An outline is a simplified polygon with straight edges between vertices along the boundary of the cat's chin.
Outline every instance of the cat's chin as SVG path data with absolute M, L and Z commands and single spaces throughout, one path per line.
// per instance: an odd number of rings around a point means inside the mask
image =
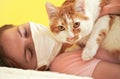
M 68 41 L 64 39 L 60 39 L 56 38 L 56 40 L 62 43 L 66 43 L 70 44 L 74 43 L 72 41 Z
M 76 41 L 67 41 L 66 43 L 70 44 L 74 44 L 78 42 Z
M 66 40 L 66 43 L 70 44 L 74 44 L 78 42 L 78 39 L 73 39 L 71 40 Z
M 74 40 L 64 40 L 56 39 L 60 42 L 70 44 L 74 44 L 78 42 L 79 40 L 80 39 Z
M 69 41 L 60 41 L 60 42 L 69 44 L 73 44 L 77 42 Z

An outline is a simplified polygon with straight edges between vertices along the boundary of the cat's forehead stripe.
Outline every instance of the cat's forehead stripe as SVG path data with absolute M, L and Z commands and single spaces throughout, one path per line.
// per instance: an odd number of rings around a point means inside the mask
M 68 27 L 67 27 L 70 32 L 71 30 L 72 23 L 71 25 L 72 20 L 66 13 L 65 16 L 66 22 Z
M 72 19 L 70 17 L 69 18 L 67 14 L 65 14 L 66 23 L 68 24 L 72 22 Z
M 62 15 L 60 19 L 58 19 L 58 23 L 59 25 L 70 26 L 65 28 L 70 29 L 69 27 L 71 27 L 73 22 L 73 20 L 71 16 L 69 14 L 65 13 L 63 17 Z

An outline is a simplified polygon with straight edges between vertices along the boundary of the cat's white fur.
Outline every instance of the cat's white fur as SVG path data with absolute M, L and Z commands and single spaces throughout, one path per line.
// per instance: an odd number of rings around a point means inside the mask
M 109 21 L 110 23 L 110 18 L 107 14 L 106 16 L 101 17 L 95 24 L 94 28 L 88 41 L 87 42 L 86 46 L 83 51 L 82 56 L 83 59 L 85 60 L 89 60 L 95 56 L 97 52 L 97 49 L 100 47 L 106 50 L 111 53 L 120 53 L 120 17 L 116 16 L 115 15 L 115 20 L 114 18 L 113 23 L 111 27 L 110 26 Z M 101 31 L 102 30 L 104 30 L 102 29 L 106 30 L 106 34 L 107 34 L 103 40 L 101 40 L 101 44 L 99 45 L 96 40 L 97 40 Z M 117 58 L 119 61 L 120 57 L 119 59 L 119 54 L 116 55 L 118 55 Z
M 100 0 L 84 0 L 87 6 L 85 9 L 87 9 L 88 14 L 87 16 L 91 15 L 90 16 L 92 22 L 93 21 L 95 24 L 93 29 L 92 32 L 91 36 L 90 37 L 87 42 L 86 46 L 83 51 L 82 55 L 82 59 L 85 60 L 89 60 L 95 56 L 98 48 L 100 47 L 103 48 L 109 52 L 116 53 L 115 51 L 117 50 L 119 53 L 120 47 L 120 42 L 119 44 L 120 38 L 120 17 L 118 17 L 116 16 L 110 29 L 110 16 L 107 15 L 102 17 L 99 19 L 98 20 L 96 23 L 95 22 L 95 21 L 97 18 L 100 12 L 99 5 L 100 7 Z M 99 35 L 102 30 L 106 30 L 106 34 L 107 33 L 104 39 L 102 40 L 100 46 L 97 41 L 97 40 L 99 36 Z M 92 25 L 90 26 L 94 25 L 91 23 Z M 91 14 L 88 13 L 90 12 Z M 93 20 L 92 19 L 93 17 Z
M 92 56 L 95 56 L 98 48 L 99 48 L 99 46 L 97 42 L 98 37 L 101 30 L 109 27 L 109 20 L 110 20 L 109 16 L 105 16 L 101 18 L 96 22 L 96 23 L 94 27 L 90 37 L 87 42 L 82 54 L 82 59 L 85 60 L 89 60 L 94 57 Z M 107 28 L 107 30 L 108 30 L 108 29 Z

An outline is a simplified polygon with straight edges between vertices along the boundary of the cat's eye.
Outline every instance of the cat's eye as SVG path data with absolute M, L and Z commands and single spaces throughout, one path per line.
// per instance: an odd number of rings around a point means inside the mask
M 60 25 L 59 27 L 58 25 L 58 29 L 61 31 L 65 30 L 65 28 L 64 27 Z
M 80 22 L 75 22 L 73 27 L 76 28 L 78 28 L 80 26 Z

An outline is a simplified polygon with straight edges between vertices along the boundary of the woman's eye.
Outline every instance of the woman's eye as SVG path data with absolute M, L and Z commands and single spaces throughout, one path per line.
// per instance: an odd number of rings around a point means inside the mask
M 75 22 L 73 27 L 76 28 L 78 28 L 80 26 L 80 22 Z
M 58 26 L 58 28 L 61 32 L 62 31 L 66 29 L 62 26 Z
M 28 61 L 29 63 L 32 58 L 32 50 L 29 48 L 28 47 L 25 51 L 25 55 L 27 63 Z

